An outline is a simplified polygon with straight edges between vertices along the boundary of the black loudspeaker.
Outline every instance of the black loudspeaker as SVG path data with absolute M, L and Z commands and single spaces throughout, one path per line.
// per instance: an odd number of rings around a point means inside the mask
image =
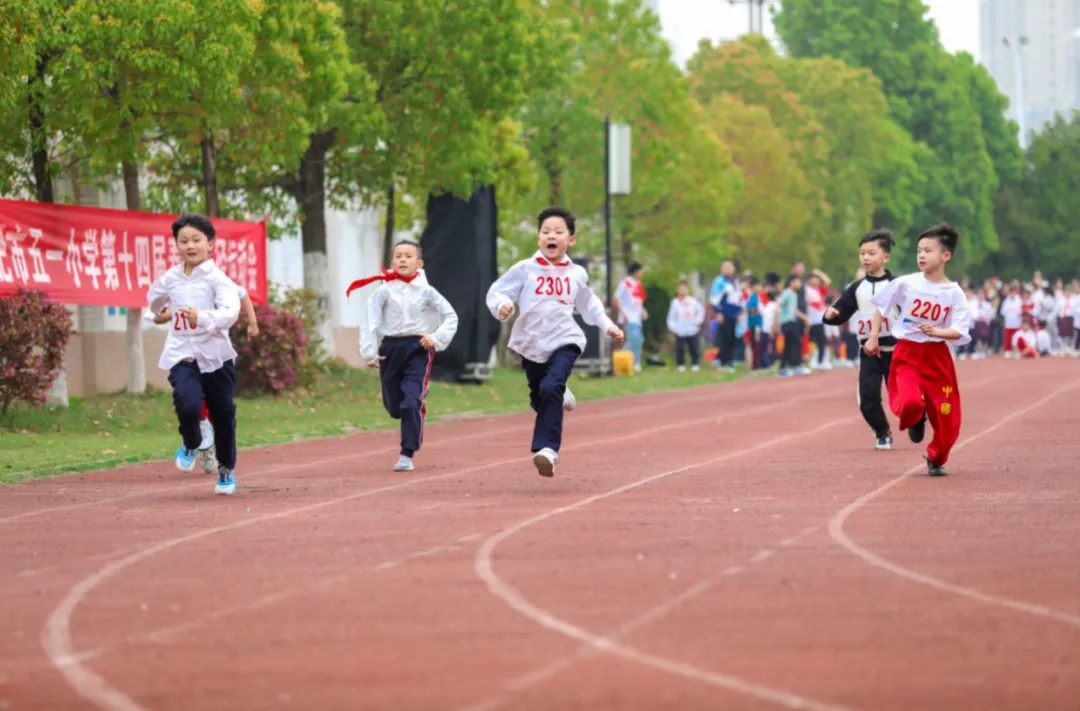
M 491 355 L 499 337 L 499 323 L 486 308 L 486 293 L 497 277 L 497 206 L 494 186 L 484 186 L 476 191 L 467 202 L 448 194 L 428 197 L 427 221 L 420 240 L 427 279 L 449 302 L 458 315 L 459 323 L 454 339 L 447 349 L 436 354 L 432 369 L 432 378 L 438 381 L 482 381 L 491 377 Z

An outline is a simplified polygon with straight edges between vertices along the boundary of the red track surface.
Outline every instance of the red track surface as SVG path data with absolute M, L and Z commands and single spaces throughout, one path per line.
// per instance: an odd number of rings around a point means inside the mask
M 214 497 L 209 477 L 179 474 L 167 463 L 47 480 L 0 490 L 0 709 L 212 710 L 283 709 L 787 709 L 1076 711 L 1080 704 L 1080 369 L 1075 361 L 996 362 L 960 363 L 966 422 L 946 479 L 926 478 L 918 449 L 900 435 L 896 451 L 876 453 L 856 409 L 852 371 L 785 381 L 772 379 L 581 405 L 569 418 L 561 465 L 553 481 L 535 476 L 528 454 L 529 415 L 452 422 L 431 428 L 415 474 L 392 474 L 396 434 L 383 433 L 242 452 L 236 497 Z

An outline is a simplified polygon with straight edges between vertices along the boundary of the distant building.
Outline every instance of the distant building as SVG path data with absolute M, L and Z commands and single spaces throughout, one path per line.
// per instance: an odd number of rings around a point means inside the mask
M 984 64 L 1010 100 L 1010 117 L 1017 118 L 1018 93 L 1023 93 L 1023 126 L 1028 134 L 1039 131 L 1057 112 L 1068 115 L 1074 108 L 1080 108 L 1080 39 L 1076 36 L 1080 25 L 1080 0 L 980 0 L 980 62 Z M 1017 63 L 1017 51 L 1021 52 L 1021 62 Z M 1018 91 L 1017 73 L 1021 83 Z

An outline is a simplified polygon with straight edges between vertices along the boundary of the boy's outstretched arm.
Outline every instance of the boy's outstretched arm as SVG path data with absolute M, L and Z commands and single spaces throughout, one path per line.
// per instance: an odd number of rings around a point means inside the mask
M 831 308 L 827 310 L 823 320 L 825 324 L 839 326 L 847 323 L 857 310 L 858 306 L 856 290 L 861 280 L 853 283 L 846 288 Z
M 360 327 L 359 347 L 361 359 L 370 366 L 378 361 L 378 346 L 377 331 L 381 323 L 382 312 L 385 290 L 379 287 L 371 296 L 368 301 L 366 318 L 362 320 Z
M 608 316 L 600 299 L 587 284 L 577 294 L 574 301 L 574 305 L 581 314 L 583 319 L 587 324 L 600 327 L 611 338 L 617 343 L 622 343 L 625 336 L 623 332 Z
M 459 319 L 451 304 L 435 289 L 431 287 L 431 300 L 440 317 L 440 325 L 431 336 L 436 351 L 445 350 L 451 343 L 458 327 Z
M 512 313 L 513 306 L 519 300 L 521 291 L 524 284 L 526 273 L 524 266 L 520 263 L 512 267 L 492 284 L 486 296 L 486 304 L 493 316 L 501 321 L 507 320 Z M 509 312 L 507 312 L 506 306 L 509 306 Z

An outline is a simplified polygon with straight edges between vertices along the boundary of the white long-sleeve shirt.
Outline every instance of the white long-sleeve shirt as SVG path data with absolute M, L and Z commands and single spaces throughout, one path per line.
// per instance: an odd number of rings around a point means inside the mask
M 435 351 L 445 350 L 451 343 L 458 327 L 458 316 L 448 301 L 429 283 L 421 270 L 410 283 L 396 279 L 382 283 L 368 300 L 366 317 L 361 325 L 359 342 L 361 358 L 370 364 L 378 359 L 379 337 L 421 336 L 430 334 L 435 343 Z
M 551 264 L 538 251 L 532 258 L 516 263 L 491 286 L 486 297 L 486 303 L 493 316 L 499 318 L 498 309 L 505 304 L 518 304 L 519 314 L 512 328 L 508 347 L 527 360 L 540 363 L 546 362 L 554 351 L 562 346 L 575 345 L 584 352 L 586 341 L 584 333 L 573 318 L 574 307 L 580 312 L 584 321 L 605 331 L 616 327 L 606 313 L 602 302 L 590 288 L 587 271 L 567 258 L 557 264 Z
M 616 291 L 615 297 L 618 301 L 620 323 L 642 326 L 644 310 L 644 290 L 638 280 L 628 276 L 622 280 Z
M 946 340 L 923 333 L 919 328 L 920 323 L 928 323 L 939 329 L 952 329 L 960 333 L 960 338 L 950 342 L 955 346 L 963 346 L 971 341 L 970 330 L 972 321 L 967 298 L 962 289 L 956 282 L 936 283 L 929 280 L 919 272 L 894 279 L 872 297 L 871 302 L 883 313 L 889 313 L 892 307 L 900 306 L 899 318 L 893 319 L 891 333 L 896 339 L 917 342 L 937 342 Z
M 1021 296 L 1013 294 L 1006 297 L 1002 302 L 1001 309 L 1001 313 L 1003 317 L 1003 328 L 1012 330 L 1021 328 L 1023 312 L 1023 300 Z
M 151 285 L 147 297 L 149 309 L 143 316 L 143 320 L 152 322 L 155 315 L 167 308 L 173 312 L 173 319 L 168 326 L 166 341 L 159 363 L 160 369 L 169 370 L 183 360 L 194 360 L 203 374 L 219 370 L 228 360 L 235 360 L 237 354 L 231 343 L 228 332 L 240 315 L 240 288 L 210 259 L 193 268 L 191 276 L 185 274 L 183 264 L 173 266 Z M 198 310 L 197 324 L 190 323 L 178 309 L 192 306 Z
M 677 297 L 671 301 L 666 321 L 668 329 L 675 335 L 679 337 L 690 337 L 698 334 L 704 321 L 705 315 L 705 310 L 702 304 L 692 296 Z

